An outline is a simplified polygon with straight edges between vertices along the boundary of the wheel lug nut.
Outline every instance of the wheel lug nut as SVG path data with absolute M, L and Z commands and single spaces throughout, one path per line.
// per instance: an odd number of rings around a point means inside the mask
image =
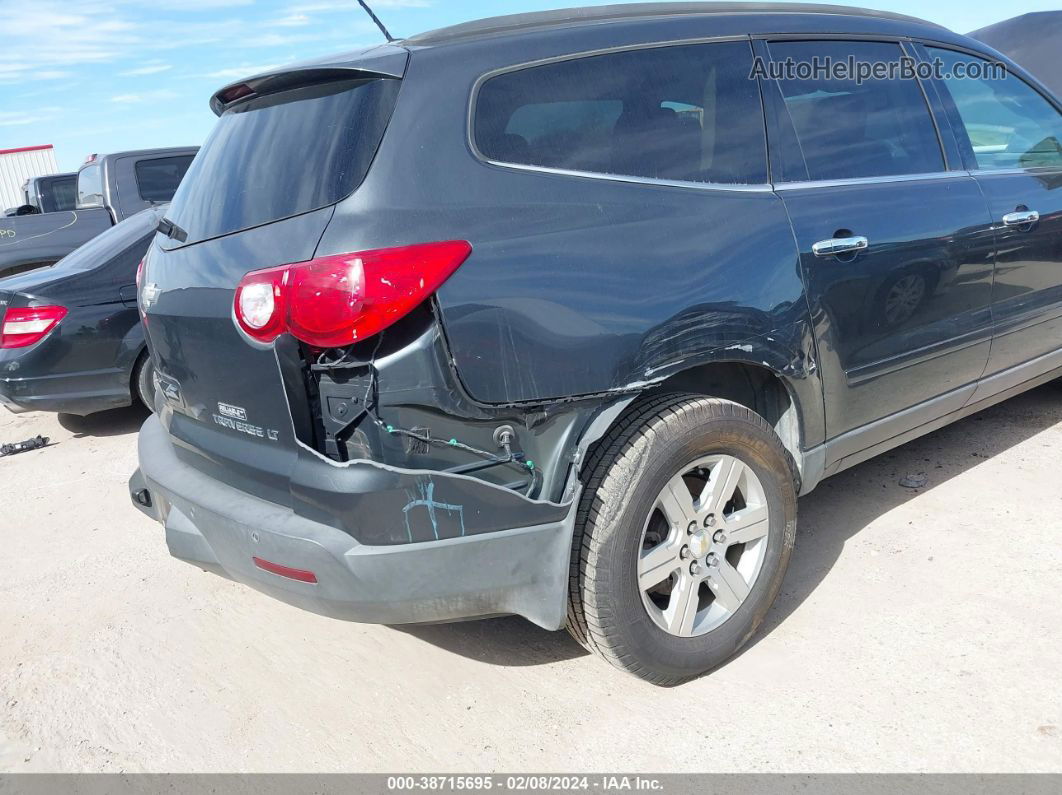
M 707 556 L 706 561 L 707 565 L 711 567 L 719 567 L 719 560 L 717 556 L 713 553 Z
M 708 514 L 704 521 L 704 527 L 711 527 L 715 525 L 716 519 L 714 514 Z
M 716 543 L 722 544 L 726 542 L 726 535 L 721 529 L 714 534 L 713 539 Z
M 694 560 L 690 565 L 690 574 L 695 576 L 701 574 L 701 568 L 699 564 Z
M 688 546 L 683 546 L 680 552 L 680 557 L 685 560 L 689 558 L 691 554 L 690 550 Z

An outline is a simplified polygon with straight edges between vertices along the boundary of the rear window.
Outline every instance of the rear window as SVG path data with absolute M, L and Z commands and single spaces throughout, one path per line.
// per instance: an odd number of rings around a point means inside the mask
M 102 175 L 101 167 L 98 163 L 83 167 L 79 172 L 77 178 L 77 207 L 99 207 L 104 206 Z
M 372 78 L 313 85 L 252 99 L 224 112 L 178 188 L 167 217 L 187 233 L 189 243 L 231 233 L 330 205 L 349 195 L 363 180 L 381 140 L 396 101 L 399 80 Z
M 153 202 L 167 202 L 171 200 L 193 159 L 193 155 L 184 155 L 142 160 L 138 161 L 134 168 L 138 191 L 142 199 Z
M 485 81 L 475 102 L 474 139 L 481 153 L 492 161 L 573 171 L 667 180 L 729 184 L 765 183 L 767 157 L 758 83 L 749 77 L 753 55 L 748 42 L 725 42 L 640 49 L 574 58 L 504 73 Z
M 50 179 L 42 181 L 41 199 L 43 212 L 52 212 L 75 209 L 77 201 L 77 180 L 76 175 L 62 178 Z

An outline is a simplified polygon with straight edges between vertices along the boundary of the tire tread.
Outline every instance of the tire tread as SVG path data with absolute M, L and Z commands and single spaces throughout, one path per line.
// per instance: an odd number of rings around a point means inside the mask
M 786 462 L 794 483 L 799 482 L 794 460 L 765 419 L 750 409 L 728 400 L 683 393 L 666 393 L 653 396 L 635 404 L 595 445 L 583 467 L 586 477 L 576 516 L 569 576 L 569 594 L 566 627 L 575 640 L 588 650 L 599 655 L 616 667 L 651 683 L 664 686 L 679 684 L 694 677 L 663 674 L 646 668 L 608 629 L 615 616 L 610 605 L 597 603 L 596 593 L 602 592 L 601 583 L 607 583 L 609 572 L 597 564 L 604 541 L 600 519 L 605 506 L 600 493 L 611 481 L 632 476 L 637 465 L 636 451 L 643 439 L 654 436 L 684 413 L 694 411 L 705 424 L 714 419 L 736 420 L 756 425 L 772 443 L 776 453 Z

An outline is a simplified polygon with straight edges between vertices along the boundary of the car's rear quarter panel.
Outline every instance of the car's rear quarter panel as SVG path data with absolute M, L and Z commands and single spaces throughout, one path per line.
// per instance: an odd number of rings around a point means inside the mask
M 395 244 L 459 238 L 473 242 L 473 255 L 437 293 L 445 330 L 461 381 L 475 399 L 488 403 L 537 402 L 632 388 L 707 361 L 753 361 L 790 377 L 813 419 L 811 441 L 821 433 L 821 396 L 814 365 L 814 347 L 796 248 L 782 202 L 767 188 L 756 191 L 658 186 L 520 170 L 486 163 L 474 155 L 467 136 L 469 107 L 476 79 L 494 70 L 536 59 L 671 38 L 688 38 L 741 29 L 741 20 L 729 17 L 713 20 L 649 21 L 637 26 L 600 26 L 521 37 L 517 47 L 505 38 L 413 51 L 394 117 L 365 185 L 339 207 L 318 248 L 318 255 Z

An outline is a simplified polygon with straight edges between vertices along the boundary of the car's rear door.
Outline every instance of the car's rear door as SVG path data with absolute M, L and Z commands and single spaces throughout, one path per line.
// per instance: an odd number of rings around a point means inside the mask
M 984 393 L 1000 391 L 1062 366 L 1062 113 L 1056 102 L 1015 74 L 996 68 L 988 61 L 971 54 L 943 48 L 926 47 L 927 58 L 942 63 L 942 95 L 967 163 L 987 200 L 995 231 L 997 269 L 993 292 L 994 338 L 986 376 L 1000 376 L 985 383 Z
M 777 69 L 764 83 L 772 129 L 772 175 L 793 223 L 816 326 L 824 384 L 827 437 L 832 439 L 827 465 L 869 449 L 962 406 L 970 397 L 988 359 L 991 331 L 992 236 L 987 208 L 974 179 L 949 162 L 920 82 L 900 76 L 861 80 L 851 76 L 793 72 L 790 76 Z M 758 44 L 760 53 L 777 65 L 833 62 L 898 63 L 905 53 L 897 41 L 775 40 Z

